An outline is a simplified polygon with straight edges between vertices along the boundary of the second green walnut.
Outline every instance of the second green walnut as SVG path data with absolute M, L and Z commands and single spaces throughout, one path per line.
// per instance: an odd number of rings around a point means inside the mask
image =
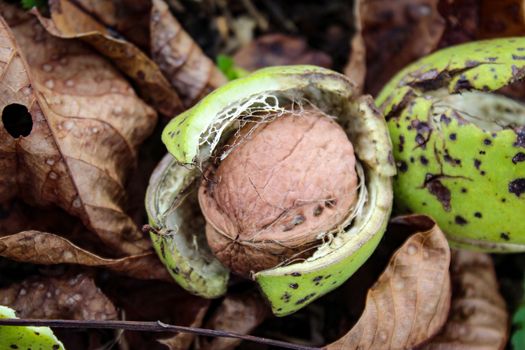
M 396 208 L 401 211 L 423 213 L 432 216 L 447 235 L 452 246 L 492 252 L 516 252 L 525 251 L 525 142 L 525 103 L 510 97 L 513 86 L 525 77 L 525 38 L 511 38 L 479 41 L 447 48 L 419 60 L 398 73 L 384 88 L 376 100 L 385 113 L 391 134 L 398 171 L 394 186 Z
M 375 249 L 385 230 L 392 206 L 392 177 L 395 173 L 391 144 L 385 121 L 370 97 L 355 95 L 355 85 L 343 75 L 311 65 L 267 68 L 232 82 L 216 90 L 191 109 L 172 120 L 163 132 L 163 140 L 170 153 L 158 166 L 151 178 L 146 200 L 150 224 L 155 228 L 151 235 L 158 254 L 176 281 L 187 290 L 203 297 L 213 298 L 225 294 L 230 272 L 255 280 L 277 316 L 283 316 L 292 313 L 340 285 L 359 268 Z

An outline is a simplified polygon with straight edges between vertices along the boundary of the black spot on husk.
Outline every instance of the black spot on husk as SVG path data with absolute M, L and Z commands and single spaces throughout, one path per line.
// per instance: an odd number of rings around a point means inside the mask
M 444 114 L 443 113 L 440 117 L 440 122 L 444 122 L 447 125 L 449 125 L 451 121 L 451 118 L 448 117 Z
M 468 224 L 468 221 L 466 219 L 459 215 L 456 215 L 455 218 L 455 223 L 459 225 L 464 225 Z
M 298 305 L 302 304 L 306 302 L 316 295 L 316 293 L 311 293 L 309 294 L 304 297 L 300 299 L 296 302 L 296 305 Z
M 474 159 L 474 164 L 475 168 L 479 170 L 480 164 L 481 166 L 481 161 L 478 159 Z
M 515 129 L 515 132 L 517 137 L 515 142 L 513 145 L 516 147 L 520 147 L 525 148 L 525 127 L 523 127 Z
M 450 203 L 451 199 L 451 194 L 450 189 L 443 185 L 443 184 L 439 179 L 439 177 L 431 174 L 427 174 L 427 178 L 425 180 L 425 186 L 430 193 L 437 198 L 437 200 L 441 203 L 444 210 L 449 212 L 451 209 Z
M 512 158 L 512 162 L 515 164 L 525 161 L 525 153 L 521 152 L 519 152 Z
M 401 160 L 402 161 L 398 161 L 397 164 L 396 163 L 398 169 L 402 172 L 406 172 L 408 169 L 408 165 L 405 161 Z
M 518 198 L 521 194 L 525 192 L 525 178 L 520 178 L 514 180 L 509 183 L 508 188 L 509 192 L 515 194 Z
M 405 139 L 403 135 L 399 135 L 399 140 L 398 149 L 400 153 L 403 152 L 404 148 Z
M 311 280 L 314 282 L 318 282 L 322 280 L 323 278 L 324 277 L 320 275 L 315 277 Z

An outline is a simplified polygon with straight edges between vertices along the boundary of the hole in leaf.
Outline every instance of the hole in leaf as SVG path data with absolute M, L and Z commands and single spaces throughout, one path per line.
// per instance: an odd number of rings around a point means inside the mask
M 5 106 L 2 112 L 2 121 L 4 126 L 6 130 L 13 138 L 17 138 L 21 136 L 28 136 L 32 129 L 33 124 L 31 115 L 28 110 L 24 105 L 13 103 Z

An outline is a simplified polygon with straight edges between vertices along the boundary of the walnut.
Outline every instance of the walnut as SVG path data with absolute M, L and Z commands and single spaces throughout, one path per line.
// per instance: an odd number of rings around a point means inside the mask
M 206 233 L 208 244 L 218 259 L 235 273 L 247 277 L 254 272 L 274 267 L 287 260 L 310 255 L 319 241 L 321 235 L 338 227 L 356 205 L 358 193 L 358 178 L 355 168 L 356 160 L 353 147 L 345 132 L 337 122 L 318 109 L 309 108 L 297 113 L 289 113 L 271 118 L 269 123 L 249 123 L 228 141 L 229 155 L 217 165 L 213 164 L 207 169 L 200 186 L 198 196 L 200 206 L 206 220 Z

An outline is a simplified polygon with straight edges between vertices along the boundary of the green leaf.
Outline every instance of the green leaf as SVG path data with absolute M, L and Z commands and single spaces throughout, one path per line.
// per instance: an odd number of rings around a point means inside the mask
M 216 59 L 216 62 L 219 69 L 226 77 L 229 81 L 237 79 L 245 76 L 249 74 L 249 72 L 243 69 L 236 66 L 232 57 L 227 55 L 219 54 Z
M 21 4 L 24 9 L 28 10 L 34 7 L 37 7 L 38 9 L 42 9 L 47 7 L 47 0 L 21 0 Z

